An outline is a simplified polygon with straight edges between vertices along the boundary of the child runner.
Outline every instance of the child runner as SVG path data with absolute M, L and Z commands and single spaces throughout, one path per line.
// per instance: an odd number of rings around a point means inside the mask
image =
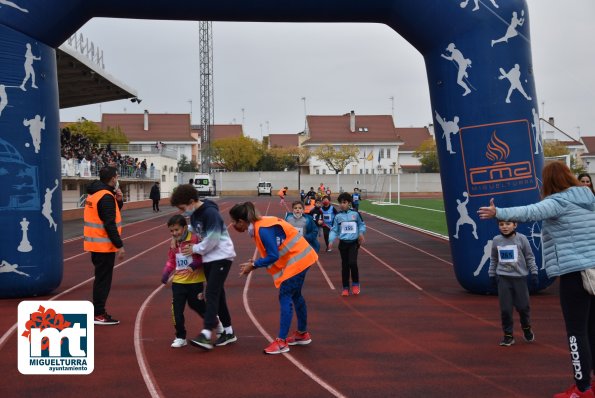
M 187 246 L 182 249 L 182 253 L 187 256 L 196 253 L 202 255 L 203 266 L 207 282 L 206 293 L 206 309 L 204 317 L 204 325 L 200 334 L 196 338 L 189 340 L 192 345 L 208 350 L 213 349 L 212 330 L 216 328 L 220 320 L 225 330 L 215 342 L 215 346 L 222 346 L 237 341 L 231 323 L 231 318 L 227 305 L 224 284 L 236 254 L 233 244 L 216 203 L 209 200 L 201 201 L 198 196 L 198 192 L 192 185 L 185 184 L 177 186 L 170 199 L 171 205 L 177 207 L 184 212 L 184 215 L 189 216 L 192 230 L 200 235 L 201 241 L 197 244 Z
M 359 188 L 355 187 L 352 196 L 352 207 L 355 211 L 359 211 L 359 207 L 360 195 Z
M 341 255 L 342 271 L 342 284 L 343 288 L 341 296 L 349 296 L 349 282 L 351 276 L 352 286 L 352 292 L 355 296 L 360 294 L 360 289 L 359 272 L 357 262 L 358 251 L 360 246 L 364 241 L 364 234 L 366 230 L 365 224 L 359 213 L 351 209 L 352 197 L 349 193 L 343 192 L 338 197 L 340 212 L 335 216 L 329 239 L 329 249 L 332 245 L 332 242 L 338 237 L 340 241 L 338 247 Z
M 323 233 L 326 246 L 326 251 L 329 252 L 332 250 L 329 244 L 329 232 L 333 225 L 333 221 L 337 213 L 337 211 L 333 205 L 332 205 L 328 196 L 324 196 L 322 200 L 322 204 L 321 209 L 323 216 L 323 223 L 322 225 L 323 229 Z
M 302 202 L 298 201 L 294 201 L 292 204 L 292 213 L 287 213 L 285 220 L 296 228 L 301 236 L 303 236 L 318 254 L 320 247 L 318 240 L 318 227 L 311 216 L 308 214 L 304 214 L 304 206 Z
M 526 236 L 516 231 L 517 222 L 499 220 L 498 225 L 501 234 L 493 238 L 491 258 L 488 274 L 498 291 L 502 325 L 504 336 L 499 346 L 510 346 L 515 343 L 513 335 L 513 305 L 520 316 L 520 321 L 524 337 L 527 342 L 534 342 L 534 334 L 531 328 L 529 294 L 526 278 L 530 271 L 532 284 L 537 287 L 538 279 L 538 271 L 530 245 Z
M 280 205 L 284 207 L 287 212 L 289 212 L 289 209 L 285 200 L 287 193 L 288 188 L 286 185 L 285 187 L 278 191 L 278 195 L 280 198 Z
M 173 273 L 172 288 L 172 313 L 175 330 L 175 338 L 170 347 L 179 348 L 187 345 L 184 312 L 186 301 L 189 307 L 193 310 L 202 318 L 204 317 L 205 305 L 203 294 L 203 285 L 205 278 L 202 266 L 202 259 L 200 255 L 194 254 L 188 257 L 181 253 L 181 249 L 186 246 L 196 244 L 199 240 L 197 236 L 188 231 L 187 223 L 184 217 L 178 214 L 171 217 L 167 223 L 172 239 L 172 246 L 169 250 L 168 259 L 163 269 L 161 281 L 165 285 Z
M 247 231 L 254 239 L 260 255 L 259 259 L 240 264 L 240 275 L 246 275 L 258 268 L 266 269 L 273 277 L 275 286 L 279 289 L 280 315 L 280 326 L 277 338 L 263 350 L 267 354 L 279 354 L 289 351 L 289 345 L 308 345 L 311 341 L 311 337 L 307 329 L 307 306 L 301 291 L 309 268 L 318 258 L 317 254 L 304 238 L 299 236 L 297 230 L 287 222 L 276 217 L 261 217 L 256 211 L 252 202 L 246 202 L 232 207 L 230 214 L 233 221 L 233 227 L 239 232 Z M 292 304 L 295 309 L 297 320 L 297 331 L 288 337 L 293 315 Z

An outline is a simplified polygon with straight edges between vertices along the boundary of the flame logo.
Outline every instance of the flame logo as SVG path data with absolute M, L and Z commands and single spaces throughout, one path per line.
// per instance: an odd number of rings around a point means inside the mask
M 510 154 L 510 147 L 503 141 L 496 136 L 496 131 L 494 130 L 491 137 L 490 141 L 487 146 L 486 157 L 493 162 L 501 162 L 508 158 Z

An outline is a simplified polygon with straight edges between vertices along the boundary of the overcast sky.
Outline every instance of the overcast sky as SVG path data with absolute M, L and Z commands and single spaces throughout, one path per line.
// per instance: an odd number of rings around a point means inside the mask
M 425 126 L 432 122 L 428 86 L 422 56 L 392 29 L 381 24 L 310 24 L 213 22 L 213 35 L 215 124 L 244 123 L 244 132 L 255 138 L 272 133 L 296 133 L 304 129 L 304 113 L 316 115 L 339 115 L 353 110 L 358 114 L 394 114 L 396 127 Z M 146 109 L 151 113 L 192 113 L 192 123 L 200 124 L 199 89 L 198 22 L 124 20 L 95 18 L 81 28 L 80 32 L 104 50 L 105 71 L 137 91 L 143 102 L 139 105 L 126 100 L 61 110 L 61 121 L 73 121 L 81 117 L 99 122 L 101 113 L 141 113 Z M 577 138 L 578 134 L 595 136 L 595 22 L 595 0 L 528 0 L 534 70 L 540 113 L 547 118 L 554 117 L 557 126 Z

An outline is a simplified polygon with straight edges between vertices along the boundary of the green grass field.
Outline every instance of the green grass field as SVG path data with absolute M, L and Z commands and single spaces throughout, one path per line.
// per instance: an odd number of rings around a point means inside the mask
M 444 235 L 448 235 L 444 210 L 443 199 L 421 199 L 401 199 L 401 205 L 382 205 L 374 204 L 374 201 L 366 200 L 360 201 L 360 210 L 406 224 Z M 396 203 L 396 199 L 393 199 L 392 203 Z

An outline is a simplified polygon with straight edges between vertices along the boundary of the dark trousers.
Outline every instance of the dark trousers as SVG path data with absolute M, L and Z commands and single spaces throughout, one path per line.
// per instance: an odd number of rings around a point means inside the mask
M 504 334 L 513 335 L 513 307 L 519 312 L 521 328 L 530 327 L 530 312 L 529 295 L 526 278 L 522 277 L 518 278 L 514 277 L 498 276 L 498 294 L 501 313 L 501 317 L 502 327 Z
M 111 287 L 114 264 L 115 264 L 115 252 L 104 253 L 96 252 L 91 252 L 91 257 L 94 268 L 94 272 L 95 278 L 93 284 L 93 295 L 94 315 L 100 315 L 106 313 L 105 306 Z
M 329 240 L 330 228 L 329 228 L 325 226 L 323 227 L 322 227 L 324 239 L 326 246 L 327 250 L 329 245 Z
M 589 294 L 583 289 L 581 274 L 580 272 L 574 272 L 560 276 L 560 287 L 559 291 L 561 307 L 565 323 L 570 351 L 571 361 L 571 366 L 575 381 L 578 388 L 583 391 L 590 386 L 591 374 L 595 360 L 595 296 Z
M 359 247 L 359 243 L 356 241 L 340 241 L 338 247 L 341 256 L 342 274 L 342 287 L 348 289 L 350 285 L 350 277 L 353 284 L 359 284 L 359 272 L 357 263 L 357 259 Z
M 178 283 L 172 283 L 172 311 L 173 321 L 176 332 L 176 337 L 179 338 L 185 339 L 186 335 L 184 311 L 186 302 L 187 302 L 189 307 L 197 313 L 200 317 L 204 317 L 205 309 L 205 300 L 198 298 L 199 294 L 203 292 L 203 282 L 198 283 L 190 283 L 186 284 Z
M 154 211 L 159 211 L 159 200 L 157 199 L 158 200 L 153 199 L 153 204 L 152 202 L 153 210 Z
M 224 284 L 233 262 L 229 260 L 218 260 L 202 264 L 203 265 L 207 281 L 206 294 L 206 310 L 204 318 L 204 329 L 211 330 L 215 328 L 218 324 L 217 315 L 225 328 L 231 326 L 231 319 L 227 305 Z

